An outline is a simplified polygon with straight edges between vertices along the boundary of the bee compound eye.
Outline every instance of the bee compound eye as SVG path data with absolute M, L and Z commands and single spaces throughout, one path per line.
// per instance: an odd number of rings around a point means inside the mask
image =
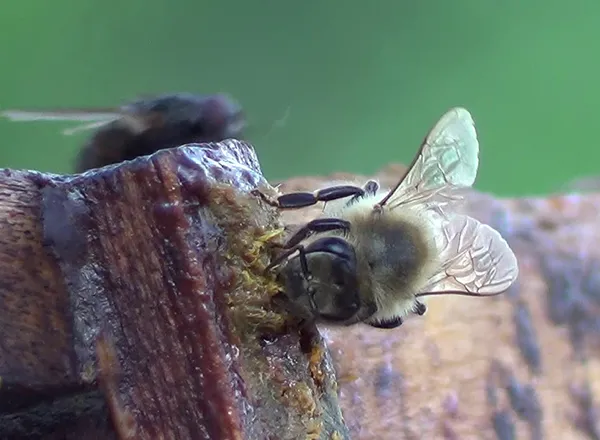
M 355 251 L 352 245 L 344 239 L 340 237 L 327 237 L 315 241 L 307 247 L 307 252 L 312 253 L 321 252 L 335 256 L 351 264 L 355 264 Z

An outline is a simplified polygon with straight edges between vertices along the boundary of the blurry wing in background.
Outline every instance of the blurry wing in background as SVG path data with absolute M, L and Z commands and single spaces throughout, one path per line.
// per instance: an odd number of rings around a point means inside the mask
M 8 110 L 0 112 L 0 115 L 14 122 L 53 121 L 77 121 L 86 123 L 70 129 L 64 130 L 62 134 L 70 135 L 83 130 L 98 128 L 122 117 L 122 113 L 116 109 L 62 109 L 60 110 Z

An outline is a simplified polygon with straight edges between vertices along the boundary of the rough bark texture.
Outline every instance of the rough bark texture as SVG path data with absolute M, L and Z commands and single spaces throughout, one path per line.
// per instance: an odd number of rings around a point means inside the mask
M 313 439 L 348 438 L 337 400 L 335 378 L 329 357 L 316 329 L 299 330 L 289 316 L 271 305 L 271 295 L 278 290 L 274 281 L 262 275 L 270 255 L 264 241 L 278 231 L 277 213 L 249 194 L 252 189 L 272 190 L 262 176 L 252 147 L 238 141 L 165 150 L 144 158 L 76 176 L 56 176 L 7 171 L 0 174 L 0 270 L 2 274 L 0 320 L 0 402 L 0 438 L 34 438 Z
M 379 330 L 362 325 L 341 329 L 322 327 L 337 370 L 342 409 L 353 439 L 565 439 L 600 439 L 598 408 L 600 402 L 600 298 L 599 195 L 555 195 L 544 198 L 501 200 L 473 191 L 464 211 L 500 230 L 515 251 L 521 268 L 517 285 L 501 297 L 481 299 L 448 296 L 431 298 L 426 316 L 409 318 L 402 327 L 394 330 Z M 362 180 L 366 177 L 337 174 L 323 178 L 301 178 L 288 180 L 279 188 L 283 192 L 320 188 L 333 180 Z M 285 213 L 285 223 L 301 223 L 317 215 L 320 207 Z M 377 176 L 383 184 L 390 186 L 405 172 L 404 166 L 394 165 L 385 169 Z
M 46 179 L 51 178 L 37 173 L 2 170 L 0 176 L 0 269 L 2 280 L 0 290 L 0 438 L 39 438 L 76 439 L 87 433 L 90 437 L 111 438 L 108 418 L 102 396 L 81 382 L 76 372 L 72 341 L 73 334 L 69 300 L 64 281 L 57 264 L 43 246 L 42 205 L 41 187 Z

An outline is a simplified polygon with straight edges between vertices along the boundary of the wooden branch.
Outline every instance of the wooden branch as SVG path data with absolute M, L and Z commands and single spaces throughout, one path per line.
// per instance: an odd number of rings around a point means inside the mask
M 0 269 L 3 281 L 0 285 L 0 364 L 1 438 L 39 434 L 43 438 L 101 438 L 254 439 L 349 438 L 337 401 L 336 384 L 329 356 L 316 329 L 301 330 L 287 314 L 271 305 L 270 297 L 279 287 L 262 273 L 270 257 L 266 239 L 279 229 L 277 213 L 249 194 L 251 189 L 272 190 L 262 176 L 252 147 L 239 141 L 163 150 L 151 156 L 75 176 L 57 176 L 6 170 L 0 176 Z

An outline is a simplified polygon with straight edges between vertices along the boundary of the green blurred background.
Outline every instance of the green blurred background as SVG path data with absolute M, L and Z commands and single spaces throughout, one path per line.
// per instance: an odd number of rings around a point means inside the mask
M 114 106 L 146 94 L 185 91 L 201 93 L 227 92 L 240 101 L 256 128 L 252 137 L 266 175 L 274 181 L 290 176 L 345 171 L 370 174 L 389 162 L 408 162 L 431 125 L 450 107 L 460 104 L 473 112 L 481 143 L 481 163 L 477 188 L 508 196 L 549 192 L 575 176 L 600 173 L 600 151 L 595 138 L 600 98 L 600 4 L 596 1 L 445 0 L 348 2 L 336 1 L 229 1 L 209 2 L 158 0 L 55 1 L 5 1 L 0 14 L 2 45 L 0 108 Z M 54 122 L 14 123 L 1 120 L 0 166 L 60 172 L 70 172 L 73 156 L 88 134 L 63 136 L 60 131 L 74 125 Z

